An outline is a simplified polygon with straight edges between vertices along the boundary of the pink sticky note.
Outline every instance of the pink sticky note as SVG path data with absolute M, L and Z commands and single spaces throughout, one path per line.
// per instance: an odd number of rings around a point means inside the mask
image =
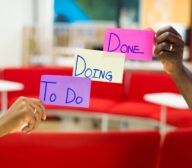
M 65 106 L 80 107 L 89 107 L 90 96 L 91 84 L 91 80 L 88 78 L 73 77 L 69 76 L 49 75 L 43 75 L 42 77 L 41 75 L 40 88 L 40 99 L 44 104 L 51 105 Z
M 118 29 L 114 28 L 112 29 L 107 29 L 105 33 L 104 44 L 103 49 L 104 47 L 104 51 L 112 52 L 116 52 L 125 53 L 126 55 L 126 59 L 143 60 L 148 61 L 152 60 L 153 51 L 154 37 L 154 32 L 151 30 L 138 30 Z

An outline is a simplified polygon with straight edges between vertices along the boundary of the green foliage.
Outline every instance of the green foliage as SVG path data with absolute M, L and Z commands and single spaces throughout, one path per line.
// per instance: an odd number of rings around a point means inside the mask
M 117 19 L 118 13 L 117 15 L 118 9 L 118 1 L 120 0 L 76 0 L 76 2 L 85 13 L 90 19 L 95 20 L 117 20 Z M 127 10 L 137 10 L 136 15 L 134 20 L 137 21 L 139 20 L 139 0 L 123 0 L 125 7 L 126 5 Z
M 79 6 L 83 9 L 90 19 L 97 20 L 116 20 L 117 18 L 117 6 L 118 4 L 117 0 L 76 0 Z

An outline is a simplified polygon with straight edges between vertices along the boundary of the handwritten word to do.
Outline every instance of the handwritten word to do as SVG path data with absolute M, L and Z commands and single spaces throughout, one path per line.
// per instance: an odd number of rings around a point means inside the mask
M 100 51 L 81 49 L 76 49 L 75 54 L 75 63 L 74 67 L 73 76 L 75 76 L 87 78 L 91 78 L 91 80 L 105 82 L 122 83 L 123 73 L 125 58 L 125 54 L 119 53 L 113 53 Z
M 67 76 L 49 75 L 44 75 L 41 77 L 40 86 L 40 98 L 43 103 L 49 105 L 69 106 L 76 107 L 89 107 L 90 96 L 91 84 L 91 80 L 87 78 L 83 78 Z
M 118 29 L 107 29 L 105 33 L 104 46 L 103 45 L 104 51 L 112 52 L 116 52 L 125 53 L 126 55 L 126 59 L 143 60 L 148 61 L 152 60 L 153 51 L 154 37 L 154 32 L 150 30 L 136 30 Z

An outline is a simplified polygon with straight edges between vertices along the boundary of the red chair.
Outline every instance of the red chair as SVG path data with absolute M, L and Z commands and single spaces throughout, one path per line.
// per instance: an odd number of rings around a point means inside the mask
M 129 73 L 129 80 L 130 78 L 129 84 L 126 89 L 126 100 L 123 102 L 111 107 L 110 112 L 113 113 L 132 116 L 136 116 L 154 119 L 156 120 L 160 120 L 160 113 L 161 107 L 158 105 L 146 102 L 143 98 L 145 94 L 152 93 L 168 92 L 179 93 L 178 89 L 173 81 L 170 76 L 163 72 L 149 72 L 139 71 L 135 71 L 133 72 L 127 72 L 125 73 Z M 180 110 L 172 108 L 167 108 L 167 123 L 175 126 L 181 128 L 191 127 L 192 125 L 192 113 L 188 110 Z
M 187 110 L 184 110 L 172 108 L 167 107 L 167 123 L 171 125 L 175 126 L 179 128 L 188 128 L 192 127 L 192 113 L 191 111 L 186 109 Z M 156 120 L 160 120 L 160 114 L 159 112 L 157 113 L 152 113 L 150 117 L 151 117 Z
M 0 69 L 0 80 L 3 79 L 3 71 L 4 70 Z M 0 108 L 1 106 L 1 92 L 0 94 Z
M 3 71 L 4 70 L 0 69 L 0 79 L 3 79 Z
M 187 130 L 183 131 L 181 130 L 179 131 L 171 132 L 167 134 L 161 151 L 160 162 L 159 168 L 191 168 L 192 166 L 192 130 Z
M 51 168 L 55 167 L 57 168 L 61 167 L 72 168 L 120 168 L 155 168 L 159 149 L 160 135 L 156 132 L 132 132 L 126 133 L 120 132 L 122 133 L 79 133 L 73 134 L 69 133 L 65 134 L 61 133 L 53 133 L 24 135 L 16 134 L 11 135 L 4 137 L 0 139 L 0 163 L 1 167 L 11 168 L 15 167 L 24 168 Z
M 24 85 L 24 90 L 15 92 L 12 92 L 8 93 L 9 105 L 11 105 L 15 100 L 17 98 L 20 96 L 33 97 L 38 97 L 39 95 L 40 81 L 41 75 L 45 74 L 54 75 L 72 75 L 72 68 L 51 67 L 24 67 L 22 68 L 7 68 L 3 70 L 3 78 L 6 80 L 8 80 L 23 83 Z
M 168 92 L 179 93 L 179 92 L 175 84 L 171 78 L 170 76 L 163 72 L 150 72 L 152 71 L 146 72 L 141 71 L 136 71 L 131 73 L 129 89 L 127 97 L 128 101 L 146 102 L 143 99 L 144 94 L 153 93 Z
M 18 82 L 23 83 L 25 87 L 24 90 L 17 92 L 8 93 L 9 105 L 11 105 L 19 96 L 34 97 L 38 97 L 39 95 L 40 78 L 42 74 L 55 75 L 67 75 L 72 76 L 72 72 L 73 70 L 72 68 L 60 67 L 61 68 L 55 67 L 25 67 L 21 68 L 8 68 L 4 69 L 3 74 L 4 79 Z M 91 95 L 90 108 L 88 109 L 83 109 L 84 111 L 101 112 L 107 112 L 108 108 L 117 103 L 121 101 L 125 98 L 124 91 L 124 83 L 121 84 L 111 83 L 100 82 L 92 81 L 91 91 Z M 68 108 L 58 107 L 54 106 L 47 106 L 47 108 L 56 109 L 70 109 Z M 77 108 L 81 111 L 82 109 Z
M 125 89 L 126 89 L 126 97 L 125 101 L 112 107 L 110 110 L 111 113 L 113 113 L 125 115 L 136 116 L 149 118 L 153 118 L 151 115 L 155 113 L 159 114 L 160 108 L 160 106 L 145 102 L 143 99 L 144 95 L 149 93 L 166 92 L 178 92 L 178 90 L 171 78 L 167 74 L 160 72 L 148 72 L 138 71 L 130 72 L 126 71 L 127 76 L 129 76 L 129 80 Z

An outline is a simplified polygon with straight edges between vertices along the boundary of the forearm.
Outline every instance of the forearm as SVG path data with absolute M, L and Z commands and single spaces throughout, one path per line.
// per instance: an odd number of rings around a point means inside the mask
M 4 116 L 1 116 L 0 119 L 0 137 L 1 137 L 9 133 L 10 131 L 9 125 L 7 124 L 6 119 Z
M 172 77 L 176 84 L 181 94 L 182 94 L 186 101 L 191 111 L 192 109 L 192 74 L 183 64 L 183 67 L 181 71 L 175 75 L 172 75 Z

